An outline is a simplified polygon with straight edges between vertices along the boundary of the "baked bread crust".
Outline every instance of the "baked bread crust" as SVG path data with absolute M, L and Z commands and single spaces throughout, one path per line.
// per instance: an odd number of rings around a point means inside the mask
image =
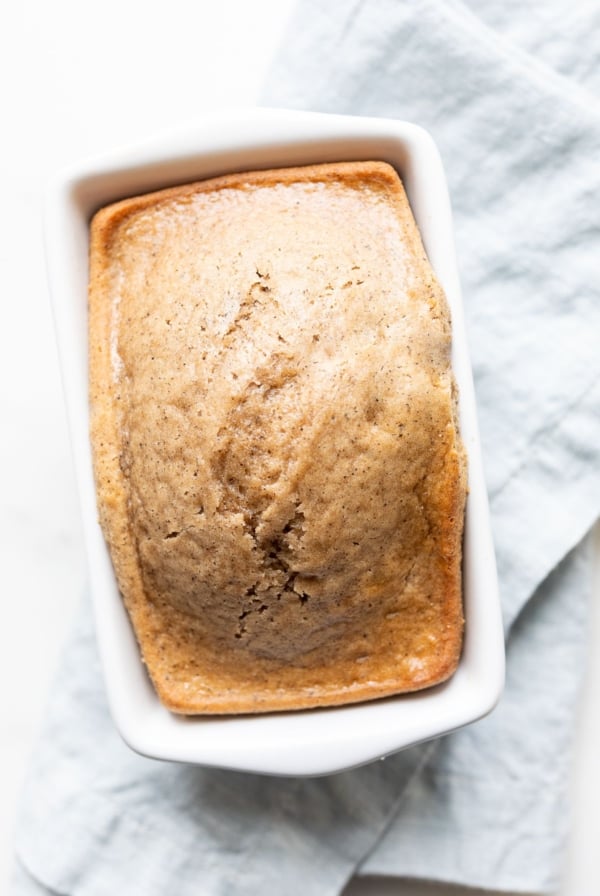
M 457 425 L 455 388 L 450 365 L 450 319 L 445 298 L 428 262 L 400 180 L 391 166 L 380 162 L 355 162 L 235 174 L 125 200 L 98 211 L 91 224 L 89 308 L 91 432 L 99 514 L 119 584 L 148 671 L 163 705 L 178 713 L 236 713 L 294 709 L 355 702 L 428 687 L 447 679 L 457 667 L 462 643 L 461 546 L 466 487 L 465 460 Z

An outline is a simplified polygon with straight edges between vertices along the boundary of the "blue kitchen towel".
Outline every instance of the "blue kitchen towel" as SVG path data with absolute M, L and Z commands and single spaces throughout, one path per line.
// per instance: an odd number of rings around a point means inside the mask
M 17 896 L 48 892 L 69 896 L 104 896 L 108 893 L 125 893 L 129 896 L 238 896 L 259 893 L 269 896 L 337 896 L 353 873 L 409 875 L 533 893 L 554 887 L 560 868 L 560 847 L 566 830 L 565 795 L 574 704 L 580 675 L 589 582 L 588 545 L 584 542 L 547 577 L 516 622 L 509 641 L 507 692 L 498 709 L 488 719 L 438 742 L 409 750 L 354 771 L 317 779 L 278 779 L 156 762 L 135 755 L 121 742 L 108 715 L 87 600 L 66 651 L 42 737 L 34 757 L 22 803 L 17 832 L 18 875 L 12 892 Z
M 236 896 L 258 892 L 271 896 L 337 896 L 354 873 L 422 877 L 498 889 L 538 892 L 556 887 L 568 818 L 565 794 L 576 696 L 583 663 L 589 570 L 587 541 L 575 548 L 595 520 L 600 506 L 600 309 L 597 269 L 600 177 L 600 109 L 593 94 L 599 40 L 587 33 L 574 53 L 556 43 L 575 28 L 565 0 L 549 0 L 555 16 L 527 25 L 525 14 L 510 2 L 511 16 L 489 0 L 468 7 L 457 0 L 374 0 L 346 4 L 301 0 L 264 95 L 269 104 L 411 119 L 429 128 L 440 147 L 450 181 L 500 575 L 508 648 L 507 689 L 499 708 L 487 719 L 436 743 L 418 747 L 355 771 L 316 780 L 276 779 L 154 762 L 132 754 L 117 737 L 107 712 L 87 601 L 65 652 L 41 739 L 32 761 L 17 825 L 15 896 L 53 892 L 69 896 L 100 896 L 114 891 L 132 896 Z M 538 37 L 542 29 L 553 36 L 551 48 Z

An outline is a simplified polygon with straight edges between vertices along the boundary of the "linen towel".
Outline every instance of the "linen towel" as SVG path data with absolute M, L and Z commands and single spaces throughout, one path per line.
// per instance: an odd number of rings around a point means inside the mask
M 585 543 L 569 555 L 543 584 L 516 623 L 510 639 L 507 692 L 496 712 L 484 721 L 436 743 L 417 747 L 354 771 L 318 779 L 276 779 L 154 762 L 131 753 L 115 732 L 106 709 L 89 608 L 87 601 L 64 656 L 45 729 L 30 771 L 19 818 L 14 896 L 57 893 L 61 896 L 103 896 L 112 892 L 138 896 L 234 896 L 261 893 L 271 896 L 337 896 L 353 873 L 407 875 L 511 890 L 536 892 L 554 888 L 560 868 L 560 846 L 566 829 L 565 788 L 574 700 L 579 679 L 589 573 Z
M 268 104 L 412 119 L 429 128 L 440 147 L 450 181 L 498 558 L 508 646 L 507 691 L 493 716 L 439 742 L 415 748 L 353 772 L 312 780 L 274 779 L 157 763 L 134 755 L 120 742 L 107 715 L 87 602 L 68 646 L 22 800 L 16 843 L 19 866 L 14 888 L 16 896 L 54 891 L 69 896 L 97 896 L 114 891 L 136 896 L 251 893 L 336 896 L 355 872 L 415 876 L 501 889 L 538 892 L 556 887 L 567 820 L 565 789 L 575 699 L 584 658 L 588 572 L 586 543 L 572 550 L 597 517 L 600 500 L 600 312 L 597 278 L 600 117 L 593 91 L 598 49 L 589 35 L 574 52 L 559 44 L 562 33 L 587 33 L 579 21 L 564 31 L 558 26 L 571 16 L 565 0 L 553 0 L 543 22 L 529 23 L 513 4 L 474 3 L 479 19 L 460 1 L 325 3 L 301 0 L 264 95 Z M 553 33 L 552 49 L 541 37 Z

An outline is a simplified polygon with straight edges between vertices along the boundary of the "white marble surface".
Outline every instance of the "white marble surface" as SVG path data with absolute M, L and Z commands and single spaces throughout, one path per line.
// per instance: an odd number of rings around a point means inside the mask
M 40 218 L 41 193 L 48 175 L 61 165 L 200 116 L 204 110 L 253 103 L 293 0 L 230 0 L 162 3 L 108 0 L 93 7 L 73 0 L 5 5 L 0 19 L 0 81 L 2 88 L 2 213 L 0 217 L 0 281 L 4 319 L 0 331 L 0 418 L 3 424 L 0 445 L 1 494 L 0 517 L 4 588 L 0 611 L 0 893 L 6 893 L 14 809 L 27 758 L 35 741 L 53 671 L 84 582 L 84 562 L 64 412 L 45 281 Z M 573 777 L 574 808 L 571 839 L 560 896 L 582 896 L 600 892 L 600 858 L 596 846 L 600 822 L 600 723 L 595 704 L 600 685 L 600 566 L 596 565 L 594 620 L 590 630 L 591 651 L 580 709 Z M 407 882 L 375 880 L 352 882 L 347 896 L 441 896 L 476 895 L 476 891 Z

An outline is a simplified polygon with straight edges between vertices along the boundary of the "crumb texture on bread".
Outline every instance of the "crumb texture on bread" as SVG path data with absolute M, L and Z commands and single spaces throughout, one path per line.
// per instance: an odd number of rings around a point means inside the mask
M 91 226 L 90 323 L 91 430 L 100 517 L 119 583 L 148 670 L 163 704 L 180 713 L 255 712 L 345 703 L 424 688 L 444 680 L 456 669 L 462 639 L 461 544 L 465 491 L 465 462 L 456 421 L 448 307 L 424 252 L 400 179 L 388 164 L 363 161 L 231 175 L 118 202 L 96 213 Z

